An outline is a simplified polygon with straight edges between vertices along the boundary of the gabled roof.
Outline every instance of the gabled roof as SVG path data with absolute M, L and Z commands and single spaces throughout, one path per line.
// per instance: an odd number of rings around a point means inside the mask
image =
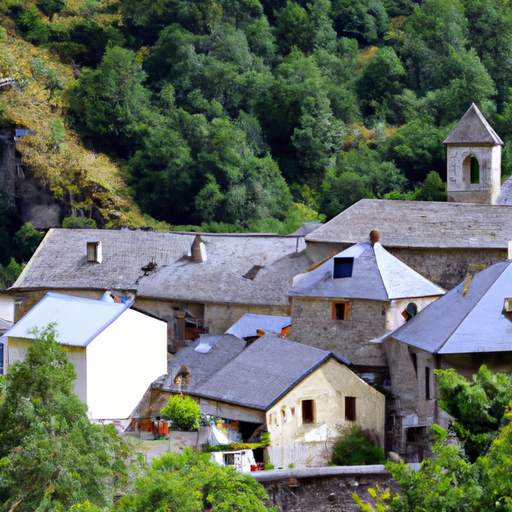
M 218 338 L 210 349 L 205 353 L 196 351 L 202 340 L 198 340 L 189 346 L 181 349 L 177 353 L 168 363 L 168 373 L 163 383 L 162 390 L 166 390 L 178 392 L 179 388 L 174 382 L 174 378 L 178 370 L 183 366 L 189 367 L 189 383 L 187 387 L 181 387 L 186 393 L 193 393 L 198 386 L 208 381 L 211 376 L 218 370 L 239 354 L 246 346 L 247 342 L 232 335 L 225 335 Z
M 206 247 L 207 262 L 195 263 L 190 261 L 189 252 L 197 233 L 96 230 L 51 229 L 11 290 L 36 289 L 52 290 L 65 289 L 134 290 L 138 297 L 203 302 L 280 305 L 288 305 L 287 292 L 294 276 L 308 268 L 311 263 L 305 253 L 304 236 L 206 234 L 200 235 Z M 86 256 L 86 242 L 101 241 L 103 259 L 100 264 L 88 262 Z M 243 278 L 256 265 L 262 266 L 254 280 Z M 147 265 L 151 262 L 157 265 Z
M 291 323 L 291 317 L 284 316 L 268 315 L 246 313 L 234 324 L 226 331 L 226 334 L 231 334 L 240 338 L 254 337 L 258 335 L 257 331 L 280 333 L 282 329 L 290 325 Z
M 443 142 L 445 144 L 480 144 L 499 145 L 504 146 L 503 142 L 486 120 L 476 105 L 473 102 L 471 106 L 468 110 L 447 136 Z
M 471 204 L 467 203 L 399 201 L 372 199 L 363 199 L 344 211 L 327 223 L 306 237 L 307 242 L 316 242 L 344 244 L 354 244 L 366 239 L 371 230 L 377 230 L 381 237 L 381 244 L 386 247 L 405 248 L 462 248 L 466 249 L 479 248 L 508 249 L 508 241 L 512 239 L 512 208 L 505 206 Z
M 334 357 L 344 364 L 351 364 L 347 360 L 333 353 L 329 352 L 273 335 L 264 335 L 257 340 L 214 374 L 203 384 L 195 389 L 195 395 L 265 411 L 330 357 Z
M 512 262 L 508 261 L 495 264 L 471 278 L 466 280 L 437 300 L 429 305 L 408 322 L 387 336 L 432 353 L 447 354 L 493 352 L 512 351 L 512 313 L 504 313 L 504 299 L 512 297 Z
M 132 300 L 124 303 L 117 303 L 101 300 L 95 300 L 54 293 L 47 293 L 35 306 L 10 329 L 3 336 L 30 339 L 36 339 L 35 334 L 27 332 L 35 328 L 42 330 L 52 323 L 56 323 L 57 341 L 63 345 L 85 347 L 132 305 Z
M 303 276 L 289 292 L 289 296 L 335 298 L 354 298 L 387 301 L 396 299 L 443 295 L 444 290 L 426 279 L 385 250 L 380 244 L 358 243 L 333 257 Z M 353 268 L 351 277 L 333 278 L 336 258 L 353 258 Z

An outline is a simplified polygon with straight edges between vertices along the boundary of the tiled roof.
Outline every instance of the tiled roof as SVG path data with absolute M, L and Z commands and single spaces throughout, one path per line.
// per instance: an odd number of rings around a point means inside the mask
M 446 144 L 482 144 L 499 145 L 504 146 L 503 142 L 486 120 L 474 102 L 468 110 L 447 136 L 443 142 Z
M 329 352 L 273 335 L 265 335 L 257 340 L 214 374 L 202 385 L 195 389 L 195 395 L 261 410 L 266 410 L 276 401 L 290 390 L 299 382 L 330 357 L 335 357 L 346 364 L 351 364 L 346 360 Z
M 207 262 L 192 263 L 187 256 L 197 234 L 193 233 L 96 230 L 51 229 L 11 290 L 26 289 L 90 289 L 135 290 L 138 297 L 191 301 L 278 305 L 288 305 L 287 290 L 291 287 L 293 277 L 308 268 L 311 263 L 305 253 L 304 236 L 250 235 L 225 235 L 205 234 L 201 236 L 206 248 Z M 86 261 L 86 242 L 101 241 L 103 259 L 101 264 Z M 254 280 L 243 278 L 256 265 L 262 266 Z M 151 262 L 156 263 L 155 269 L 150 271 L 141 270 Z
M 194 392 L 197 387 L 208 381 L 212 374 L 225 365 L 242 351 L 246 345 L 246 341 L 231 335 L 225 335 L 220 337 L 207 353 L 200 353 L 195 350 L 200 343 L 199 339 L 187 347 L 182 348 L 168 363 L 168 373 L 163 384 L 162 389 L 177 392 L 179 388 L 174 382 L 174 378 L 178 370 L 183 366 L 187 366 L 189 370 L 189 385 L 181 388 L 188 393 Z
M 444 290 L 426 279 L 385 250 L 378 242 L 373 245 L 366 243 L 359 243 L 341 252 L 313 270 L 305 274 L 289 292 L 289 296 L 336 298 L 355 298 L 387 301 L 395 299 L 443 295 Z M 333 278 L 336 258 L 353 258 L 353 268 L 351 277 Z
M 512 351 L 512 313 L 504 313 L 504 300 L 512 296 L 512 262 L 508 261 L 495 264 L 471 278 L 466 280 L 437 300 L 429 305 L 408 322 L 387 336 L 433 353 L 448 354 L 492 352 Z
M 508 240 L 512 240 L 512 209 L 507 206 L 435 202 L 399 201 L 371 199 L 363 199 L 344 211 L 327 223 L 306 237 L 306 242 L 323 242 L 343 244 L 354 244 L 368 239 L 370 231 L 377 230 L 380 234 L 381 243 L 384 247 L 409 248 L 465 248 L 470 249 L 479 248 L 508 249 Z

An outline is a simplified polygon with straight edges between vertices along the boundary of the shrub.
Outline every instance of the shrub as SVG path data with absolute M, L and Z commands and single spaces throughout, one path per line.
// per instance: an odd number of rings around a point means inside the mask
M 200 422 L 200 408 L 198 403 L 193 400 L 190 396 L 181 394 L 179 395 L 172 395 L 165 406 L 161 409 L 161 415 L 171 420 L 172 426 L 180 430 L 188 431 L 199 430 Z
M 95 220 L 93 219 L 82 217 L 67 217 L 63 219 L 62 226 L 63 228 L 76 229 L 95 229 L 97 226 Z
M 331 461 L 335 465 L 341 465 L 350 466 L 354 465 L 377 464 L 385 462 L 385 455 L 383 450 L 380 446 L 376 446 L 371 439 L 370 435 L 362 430 L 360 426 L 354 425 L 349 432 L 339 438 L 334 444 Z

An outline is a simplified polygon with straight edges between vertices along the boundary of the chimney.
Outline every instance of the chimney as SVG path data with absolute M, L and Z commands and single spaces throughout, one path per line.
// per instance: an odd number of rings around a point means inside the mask
M 373 246 L 376 242 L 377 244 L 380 240 L 380 235 L 378 231 L 374 230 L 373 229 L 370 233 L 370 242 Z
M 190 261 L 197 263 L 207 261 L 207 257 L 206 252 L 205 245 L 202 241 L 200 236 L 197 234 L 191 247 L 191 257 Z
M 87 242 L 87 261 L 89 262 L 102 263 L 102 249 L 100 240 L 93 242 Z

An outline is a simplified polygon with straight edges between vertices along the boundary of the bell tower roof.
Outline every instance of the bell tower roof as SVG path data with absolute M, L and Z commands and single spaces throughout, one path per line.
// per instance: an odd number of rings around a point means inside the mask
M 475 144 L 497 145 L 504 146 L 504 143 L 487 121 L 476 105 L 474 102 L 468 110 L 453 129 L 452 129 L 443 142 L 445 144 L 462 144 L 466 145 Z

